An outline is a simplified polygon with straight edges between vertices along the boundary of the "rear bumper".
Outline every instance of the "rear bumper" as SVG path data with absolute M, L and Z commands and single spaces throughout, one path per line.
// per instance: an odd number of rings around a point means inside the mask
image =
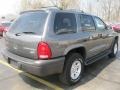
M 65 57 L 55 58 L 57 59 L 45 60 L 34 60 L 22 57 L 14 54 L 6 50 L 3 50 L 2 53 L 5 59 L 9 61 L 10 60 L 14 61 L 18 63 L 18 69 L 20 69 L 26 72 L 39 76 L 41 76 L 41 77 L 50 75 L 55 74 L 61 73 L 63 70 Z

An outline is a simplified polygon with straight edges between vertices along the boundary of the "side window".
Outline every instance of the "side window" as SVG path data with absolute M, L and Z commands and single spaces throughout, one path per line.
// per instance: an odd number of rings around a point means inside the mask
M 87 31 L 85 30 L 90 31 L 96 30 L 95 29 L 95 27 L 94 22 L 92 17 L 88 15 L 80 15 L 80 19 L 81 25 L 82 30 Z
M 100 30 L 104 30 L 106 28 L 105 24 L 100 18 L 96 17 L 95 16 L 95 20 L 94 18 L 96 24 L 96 28 Z
M 71 13 L 57 13 L 55 16 L 54 26 L 54 30 L 56 34 L 62 34 L 75 33 L 77 31 L 77 27 L 75 14 Z

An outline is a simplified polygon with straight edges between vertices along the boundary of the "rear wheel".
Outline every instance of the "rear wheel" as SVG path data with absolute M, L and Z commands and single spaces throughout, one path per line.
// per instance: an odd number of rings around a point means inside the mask
M 116 56 L 118 52 L 118 41 L 116 39 L 112 48 L 112 51 L 109 55 L 110 58 L 112 58 Z
M 81 55 L 77 53 L 72 53 L 74 54 L 69 55 L 67 59 L 65 64 L 63 73 L 61 74 L 59 78 L 61 79 L 59 80 L 65 84 L 70 85 L 71 85 L 76 83 L 80 81 L 83 71 L 84 67 L 83 63 L 83 59 Z

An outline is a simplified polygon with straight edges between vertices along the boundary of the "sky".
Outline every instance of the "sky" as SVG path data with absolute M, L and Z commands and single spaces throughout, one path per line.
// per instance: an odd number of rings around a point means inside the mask
M 5 16 L 9 14 L 18 14 L 20 10 L 20 6 L 21 0 L 0 0 L 0 17 L 3 16 Z M 42 0 L 46 2 L 48 0 Z
M 16 14 L 17 12 L 18 7 L 20 4 L 20 0 L 0 0 L 0 16 L 3 16 L 9 14 Z

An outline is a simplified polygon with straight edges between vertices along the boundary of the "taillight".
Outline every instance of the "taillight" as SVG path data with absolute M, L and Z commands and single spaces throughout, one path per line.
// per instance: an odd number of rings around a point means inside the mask
M 37 49 L 38 59 L 50 59 L 52 57 L 52 53 L 50 48 L 48 44 L 44 42 L 40 42 L 38 45 Z

